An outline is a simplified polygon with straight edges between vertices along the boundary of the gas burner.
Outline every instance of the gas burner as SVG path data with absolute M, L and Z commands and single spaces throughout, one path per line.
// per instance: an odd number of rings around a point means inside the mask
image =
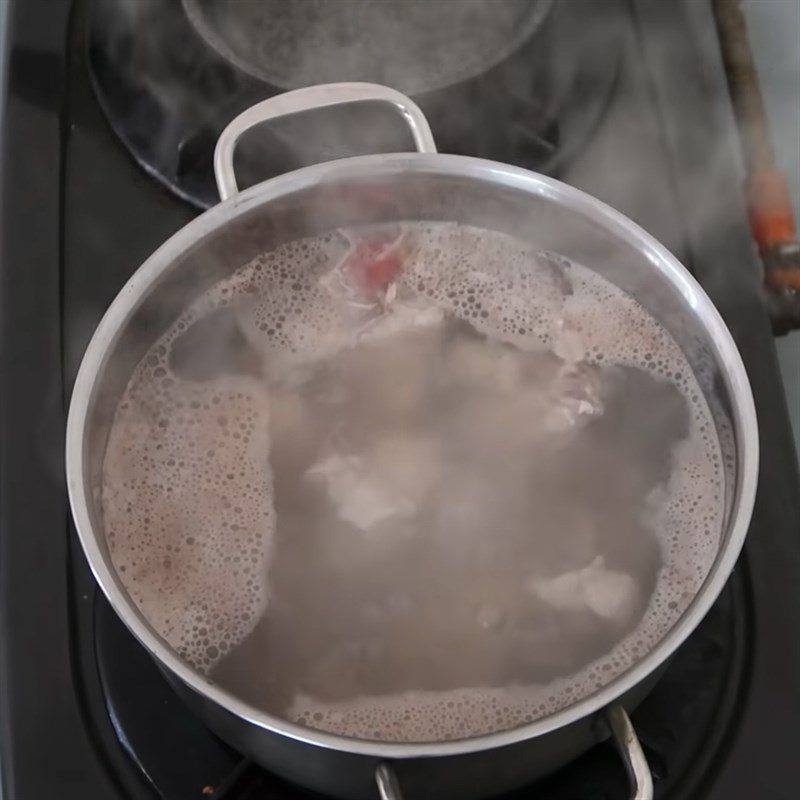
M 407 53 L 395 44 L 379 70 L 373 50 L 363 49 L 361 63 L 336 72 L 329 64 L 319 74 L 308 72 L 307 65 L 265 62 L 265 50 L 242 35 L 246 15 L 230 15 L 236 5 L 209 0 L 184 0 L 183 4 L 158 0 L 96 0 L 88 21 L 88 58 L 94 89 L 111 126 L 140 165 L 180 197 L 203 209 L 219 201 L 211 168 L 213 150 L 219 133 L 234 116 L 256 102 L 312 80 L 383 80 L 411 93 L 427 116 L 441 151 L 514 163 L 548 174 L 558 174 L 590 137 L 602 117 L 616 83 L 620 51 L 615 27 L 600 24 L 604 5 L 582 0 L 554 4 L 545 0 L 469 0 L 459 13 L 465 27 L 470 18 L 491 9 L 495 21 L 487 34 L 489 43 L 475 43 L 475 54 L 455 68 L 455 58 L 438 64 L 435 75 L 409 74 Z M 245 185 L 318 160 L 357 154 L 341 147 L 295 146 L 303 137 L 301 130 L 289 136 L 272 129 L 260 132 L 257 147 L 244 142 L 236 164 Z M 396 130 L 385 135 L 371 135 L 369 151 L 383 152 L 399 148 Z M 314 0 L 303 0 L 301 7 L 317 22 L 331 12 Z M 296 38 L 299 16 L 285 10 L 274 17 Z M 382 22 L 374 4 L 348 0 L 346 8 L 368 7 L 375 26 Z M 271 6 L 259 4 L 254 25 L 259 31 L 269 24 L 264 15 Z M 442 12 L 415 1 L 416 20 Z M 343 16 L 338 27 L 343 37 L 349 29 Z
M 160 798 L 195 797 L 213 800 L 321 800 L 321 796 L 291 785 L 247 760 L 215 737 L 181 702 L 144 649 L 133 639 L 108 604 L 98 596 L 94 623 L 97 661 L 107 709 L 122 744 Z M 730 729 L 743 689 L 743 678 L 752 636 L 743 577 L 736 573 L 705 620 L 675 655 L 658 684 L 631 716 L 653 774 L 657 796 L 686 797 L 707 778 L 724 749 L 724 733 Z M 603 743 L 537 785 L 505 796 L 501 800 L 524 800 L 533 796 L 544 800 L 597 800 L 627 796 L 627 778 L 611 743 Z

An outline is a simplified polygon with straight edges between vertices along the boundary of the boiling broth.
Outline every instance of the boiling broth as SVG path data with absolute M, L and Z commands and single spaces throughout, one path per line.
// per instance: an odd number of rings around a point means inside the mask
M 629 296 L 593 272 L 505 235 L 452 224 L 408 224 L 396 229 L 339 232 L 285 245 L 252 261 L 194 302 L 140 362 L 121 400 L 110 432 L 104 468 L 103 503 L 109 549 L 120 578 L 150 623 L 190 664 L 256 707 L 303 724 L 347 735 L 394 741 L 453 739 L 508 728 L 556 711 L 606 684 L 654 645 L 682 614 L 710 568 L 719 540 L 723 505 L 720 451 L 711 415 L 683 354 L 663 328 Z M 367 291 L 348 271 L 366 241 L 384 261 L 390 252 L 400 269 Z

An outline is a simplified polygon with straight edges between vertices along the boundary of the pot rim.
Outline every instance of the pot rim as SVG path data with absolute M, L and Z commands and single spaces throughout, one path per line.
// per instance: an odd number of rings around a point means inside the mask
M 209 209 L 172 235 L 136 270 L 106 311 L 86 350 L 73 389 L 67 423 L 65 456 L 69 499 L 77 532 L 91 569 L 106 598 L 140 643 L 187 686 L 232 714 L 260 728 L 320 747 L 380 758 L 396 759 L 464 754 L 499 747 L 548 734 L 608 706 L 648 676 L 677 649 L 701 621 L 725 585 L 742 548 L 754 504 L 758 470 L 758 429 L 752 392 L 739 352 L 720 314 L 697 281 L 668 250 L 634 222 L 596 198 L 552 178 L 498 162 L 457 155 L 402 153 L 361 156 L 317 164 L 260 183 Z M 639 661 L 602 688 L 556 713 L 512 729 L 451 741 L 411 743 L 380 742 L 336 735 L 295 724 L 251 706 L 190 667 L 153 630 L 123 588 L 102 551 L 93 525 L 86 494 L 92 492 L 86 481 L 86 427 L 97 381 L 125 324 L 175 258 L 206 235 L 253 208 L 288 193 L 325 182 L 371 176 L 388 176 L 416 172 L 488 180 L 558 201 L 635 246 L 681 294 L 703 320 L 733 398 L 732 418 L 739 456 L 736 488 L 729 526 L 716 559 L 697 595 L 667 634 Z

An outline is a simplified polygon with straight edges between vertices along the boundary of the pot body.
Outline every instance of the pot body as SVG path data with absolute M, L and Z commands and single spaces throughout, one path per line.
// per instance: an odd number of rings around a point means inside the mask
M 375 772 L 381 764 L 389 764 L 406 800 L 482 800 L 504 794 L 557 770 L 609 736 L 609 728 L 604 713 L 589 714 L 546 734 L 495 747 L 465 753 L 388 759 L 379 755 L 352 753 L 266 732 L 260 726 L 251 724 L 193 690 L 171 673 L 165 672 L 166 677 L 183 700 L 216 734 L 257 763 L 289 781 L 341 800 L 377 800 Z M 653 687 L 665 669 L 664 664 L 618 699 L 617 703 L 630 712 Z M 391 796 L 388 800 L 402 800 Z
M 70 497 L 77 529 L 93 573 L 118 614 L 162 666 L 181 695 L 216 732 L 258 762 L 293 781 L 342 798 L 375 798 L 374 769 L 379 762 L 391 761 L 408 798 L 479 798 L 516 787 L 569 761 L 609 732 L 597 722 L 597 713 L 616 700 L 631 708 L 646 694 L 666 660 L 700 621 L 721 590 L 740 551 L 751 513 L 756 480 L 758 443 L 752 396 L 740 358 L 726 327 L 701 288 L 667 250 L 627 219 L 586 194 L 548 178 L 499 163 L 428 153 L 367 156 L 316 165 L 272 180 L 234 196 L 199 217 L 166 242 L 133 276 L 106 313 L 87 351 L 74 390 L 67 431 L 67 469 Z M 717 558 L 699 594 L 669 633 L 638 664 L 592 695 L 554 715 L 516 729 L 462 741 L 420 744 L 394 744 L 348 739 L 303 728 L 249 707 L 182 662 L 148 624 L 116 576 L 105 542 L 99 490 L 105 446 L 116 403 L 139 359 L 193 298 L 259 254 L 282 243 L 348 226 L 401 221 L 457 222 L 510 234 L 585 265 L 633 295 L 657 318 L 683 349 L 709 402 L 723 449 L 727 513 Z

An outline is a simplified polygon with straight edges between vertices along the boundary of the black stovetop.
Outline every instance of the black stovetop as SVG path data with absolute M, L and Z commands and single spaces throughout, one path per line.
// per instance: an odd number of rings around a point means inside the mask
M 124 141 L 98 75 L 97 44 L 87 32 L 93 19 L 90 3 L 29 0 L 12 3 L 8 30 L 8 77 L 5 85 L 0 262 L 0 654 L 0 767 L 6 800 L 203 800 L 292 800 L 310 797 L 246 761 L 205 729 L 174 695 L 153 663 L 114 615 L 95 587 L 68 517 L 62 462 L 65 410 L 79 359 L 101 314 L 133 271 L 155 247 L 199 212 L 137 163 L 145 157 Z M 599 0 L 581 8 L 581 0 L 559 0 L 545 36 L 549 58 L 587 58 L 580 45 L 587 26 L 574 24 L 588 8 L 611 46 L 603 63 L 569 64 L 574 86 L 548 97 L 546 126 L 531 123 L 530 130 L 546 140 L 545 150 L 522 146 L 501 132 L 489 136 L 493 157 L 549 172 L 600 197 L 636 220 L 674 251 L 704 284 L 734 333 L 751 378 L 761 427 L 762 466 L 755 511 L 744 555 L 711 613 L 675 656 L 659 684 L 632 716 L 655 776 L 657 798 L 787 798 L 796 796 L 794 755 L 800 700 L 800 485 L 771 335 L 743 211 L 737 146 L 709 4 L 702 0 Z M 611 746 L 606 744 L 514 797 L 610 799 L 626 796 L 626 777 Z M 506 87 L 498 77 L 479 92 L 472 112 L 484 128 L 498 122 L 494 110 Z M 560 65 L 538 59 L 535 69 L 562 75 Z M 592 101 L 591 127 L 575 108 Z M 470 151 L 463 141 L 445 149 Z M 451 130 L 433 130 L 447 142 Z

